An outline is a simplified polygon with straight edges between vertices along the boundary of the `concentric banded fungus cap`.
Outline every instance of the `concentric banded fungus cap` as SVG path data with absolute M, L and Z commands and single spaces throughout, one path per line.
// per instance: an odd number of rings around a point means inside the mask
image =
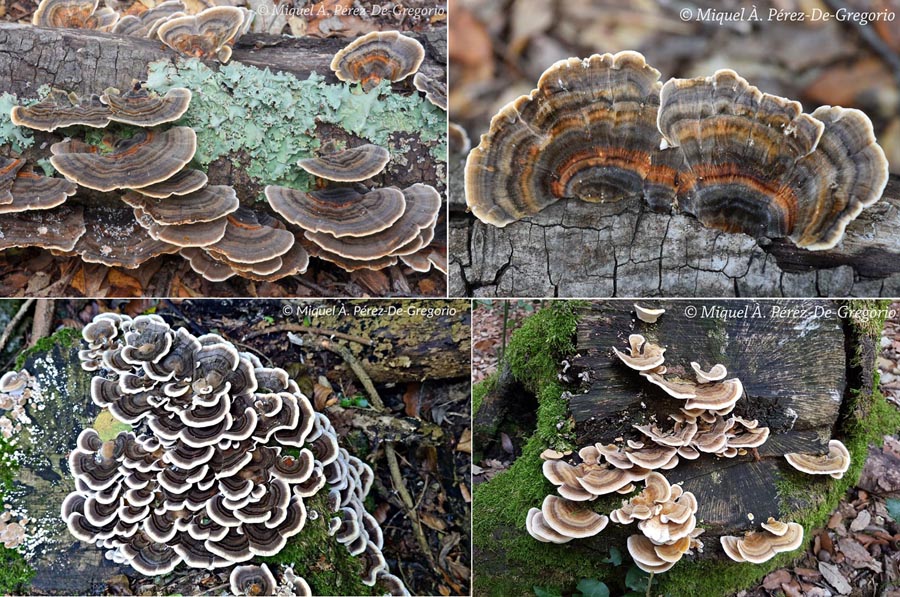
M 70 196 L 74 195 L 77 189 L 75 184 L 64 179 L 60 178 L 42 176 L 27 170 L 19 170 L 9 190 L 11 201 L 4 203 L 0 202 L 0 214 L 33 210 L 46 210 L 62 205 Z
M 64 205 L 48 210 L 34 210 L 0 215 L 0 250 L 15 247 L 24 247 L 33 246 L 70 252 L 86 231 L 85 220 L 81 206 Z
M 137 222 L 146 230 L 148 235 L 155 240 L 171 244 L 181 248 L 194 247 L 208 247 L 220 241 L 224 238 L 228 222 L 227 215 L 211 221 L 185 224 L 176 224 L 168 225 L 157 223 L 140 208 L 135 208 L 133 214 Z
M 274 595 L 277 587 L 276 580 L 266 564 L 264 563 L 258 566 L 250 565 L 236 566 L 232 571 L 229 577 L 230 589 L 234 595 Z
M 723 380 L 727 375 L 727 370 L 725 366 L 721 364 L 716 364 L 708 371 L 704 371 L 698 362 L 691 362 L 691 366 L 696 375 L 698 383 L 708 383 Z
M 304 247 L 310 256 L 318 258 L 327 261 L 336 265 L 347 272 L 352 272 L 365 269 L 372 270 L 379 270 L 396 265 L 399 258 L 394 256 L 388 255 L 377 259 L 369 260 L 359 260 L 347 258 L 324 249 L 315 243 L 311 241 L 304 239 Z
M 208 280 L 215 282 L 222 282 L 232 277 L 237 274 L 230 266 L 214 258 L 201 248 L 184 248 L 179 251 L 180 255 L 189 261 L 191 269 Z
M 227 224 L 224 236 L 220 241 L 206 248 L 213 256 L 221 256 L 234 262 L 251 264 L 266 261 L 282 255 L 288 252 L 295 242 L 294 235 L 288 231 L 262 223 L 256 213 L 246 208 L 241 208 L 227 216 Z
M 208 180 L 207 176 L 203 171 L 187 168 L 180 171 L 164 181 L 149 186 L 141 187 L 140 193 L 145 196 L 162 199 L 175 195 L 183 195 L 197 191 L 203 188 L 207 184 Z
M 761 92 L 731 70 L 719 70 L 711 78 L 671 79 L 661 89 L 659 128 L 670 147 L 680 147 L 687 167 L 679 176 L 679 205 L 706 226 L 755 236 L 790 237 L 798 246 L 813 250 L 829 249 L 839 242 L 847 223 L 856 217 L 862 209 L 879 199 L 887 179 L 887 160 L 876 143 L 869 119 L 859 111 L 827 107 L 820 108 L 811 115 L 803 114 L 799 103 Z M 717 106 L 711 113 L 708 106 Z
M 365 237 L 349 237 L 337 238 L 329 234 L 323 233 L 306 232 L 305 237 L 329 252 L 351 259 L 363 261 L 375 260 L 391 254 L 413 240 L 426 228 L 433 225 L 438 215 L 441 204 L 441 197 L 434 188 L 424 184 L 418 183 L 403 190 L 406 206 L 406 210 L 400 219 L 387 229 Z
M 659 573 L 667 571 L 674 566 L 675 562 L 668 562 L 662 559 L 656 552 L 656 547 L 652 541 L 643 535 L 632 535 L 628 537 L 626 544 L 628 551 L 637 566 L 645 572 L 652 573 Z
M 116 89 L 108 89 L 100 97 L 100 101 L 109 108 L 110 120 L 142 127 L 150 127 L 176 120 L 185 114 L 189 106 L 191 98 L 191 90 L 184 88 L 173 88 L 168 90 L 164 96 L 160 96 L 143 88 L 140 83 L 136 83 L 132 89 L 122 95 Z
M 225 56 L 220 53 L 226 43 L 240 31 L 244 22 L 244 14 L 239 8 L 231 6 L 215 6 L 204 10 L 196 15 L 171 18 L 158 27 L 157 34 L 160 40 L 171 48 L 182 54 L 194 57 L 207 59 L 216 58 L 223 58 L 225 63 L 230 55 L 230 48 Z
M 226 185 L 209 185 L 198 191 L 182 195 L 171 196 L 163 199 L 148 197 L 139 192 L 132 191 L 124 194 L 122 200 L 133 207 L 139 208 L 157 223 L 164 225 L 191 224 L 201 222 L 211 222 L 236 211 L 240 204 L 234 189 Z
M 469 152 L 471 148 L 471 141 L 465 129 L 457 123 L 449 122 L 448 127 L 448 133 L 449 149 L 451 154 L 463 155 Z
M 394 31 L 379 32 L 375 31 L 356 39 L 336 54 L 331 63 L 331 68 L 339 80 L 350 82 L 359 82 L 366 93 L 385 79 L 393 82 L 401 80 L 416 72 L 424 59 L 425 55 L 424 48 L 417 40 Z
M 537 508 L 531 508 L 527 514 L 526 523 L 526 529 L 529 534 L 536 539 L 542 542 L 561 544 L 571 541 L 572 537 L 567 537 L 553 530 L 545 521 L 541 510 Z
M 420 72 L 417 72 L 414 77 L 413 82 L 416 89 L 425 94 L 427 100 L 434 105 L 447 112 L 447 93 L 446 84 L 442 81 L 427 76 Z
M 343 187 L 307 193 L 293 189 L 270 185 L 265 188 L 265 194 L 271 207 L 288 221 L 308 231 L 328 233 L 338 238 L 348 236 L 366 236 L 382 231 L 391 226 L 402 216 L 406 208 L 403 192 L 393 187 L 376 189 L 363 194 L 349 188 Z
M 544 498 L 541 510 L 544 521 L 547 525 L 561 535 L 574 538 L 582 538 L 594 536 L 603 530 L 608 525 L 608 518 L 576 503 L 553 495 L 549 495 Z
M 11 189 L 15 181 L 17 173 L 24 167 L 26 160 L 22 158 L 13 159 L 0 156 L 0 205 L 11 203 L 13 200 Z
M 32 24 L 37 27 L 56 28 L 73 28 L 105 30 L 111 29 L 118 19 L 118 13 L 107 7 L 98 9 L 99 0 L 42 0 L 32 18 Z
M 616 54 L 595 55 L 583 60 L 573 58 L 553 64 L 541 77 L 537 89 L 505 106 L 492 120 L 489 130 L 468 157 L 465 170 L 466 201 L 473 214 L 483 222 L 501 227 L 542 210 L 560 199 L 575 198 L 591 202 L 608 202 L 641 195 L 649 201 L 660 194 L 670 203 L 673 198 L 677 156 L 659 149 L 662 138 L 656 126 L 660 87 L 659 72 L 648 65 L 639 53 L 627 51 Z
M 112 31 L 120 34 L 141 37 L 151 37 L 155 39 L 155 35 L 150 35 L 151 30 L 167 18 L 175 16 L 183 16 L 186 7 L 180 0 L 168 0 L 142 12 L 139 16 L 127 15 L 121 18 L 116 24 Z
M 850 453 L 840 440 L 833 439 L 829 441 L 829 451 L 825 455 L 790 453 L 785 454 L 786 460 L 796 469 L 808 474 L 819 475 L 827 474 L 839 479 L 848 470 L 851 460 Z
M 313 158 L 300 159 L 297 163 L 302 169 L 318 177 L 333 181 L 348 182 L 363 181 L 376 175 L 384 169 L 390 159 L 390 154 L 387 149 L 373 144 L 365 144 L 356 147 Z
M 131 209 L 123 207 L 95 207 L 85 208 L 84 219 L 85 232 L 72 249 L 85 261 L 115 267 L 136 268 L 146 261 L 159 255 L 177 252 L 178 246 L 155 240 L 146 233 L 135 219 Z
M 45 99 L 38 103 L 27 106 L 14 106 L 9 114 L 13 124 L 33 129 L 45 131 L 52 131 L 58 128 L 73 125 L 82 125 L 97 128 L 101 128 L 107 126 L 110 120 L 110 114 L 108 108 L 102 104 L 99 97 L 95 95 L 82 98 L 54 88 Z
M 629 335 L 629 354 L 626 354 L 613 347 L 613 351 L 618 358 L 629 367 L 638 371 L 649 371 L 663 365 L 665 349 L 655 344 L 648 342 L 642 335 L 636 334 Z
M 804 534 L 803 528 L 799 523 L 789 522 L 786 531 L 780 536 L 767 531 L 749 533 L 736 542 L 737 549 L 744 561 L 757 564 L 765 562 L 779 553 L 792 551 L 800 547 L 803 542 Z
M 53 155 L 50 159 L 53 166 L 67 178 L 81 185 L 95 190 L 106 191 L 122 188 L 136 189 L 164 181 L 182 169 L 193 157 L 196 147 L 196 135 L 191 127 L 174 127 L 162 132 L 150 131 L 139 131 L 133 138 L 117 140 L 112 152 L 104 154 L 99 152 L 97 148 L 69 139 L 51 145 Z
M 647 323 L 654 323 L 665 313 L 665 309 L 660 308 L 656 309 L 644 307 L 638 304 L 634 304 L 635 313 L 640 321 Z

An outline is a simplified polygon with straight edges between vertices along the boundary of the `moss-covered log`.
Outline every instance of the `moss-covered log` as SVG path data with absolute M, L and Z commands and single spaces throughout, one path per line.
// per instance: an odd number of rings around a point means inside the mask
M 698 525 L 705 529 L 703 555 L 684 558 L 672 571 L 656 576 L 659 594 L 723 595 L 740 588 L 791 557 L 787 554 L 758 567 L 725 561 L 717 537 L 753 529 L 770 515 L 801 522 L 808 530 L 821 523 L 860 471 L 868 443 L 900 425 L 900 419 L 873 387 L 875 350 L 887 305 L 820 301 L 662 301 L 667 311 L 656 325 L 636 320 L 631 301 L 608 301 L 582 307 L 576 312 L 578 324 L 559 314 L 559 302 L 535 315 L 537 326 L 526 322 L 510 343 L 511 371 L 539 400 L 537 429 L 510 470 L 477 487 L 474 498 L 476 575 L 475 588 L 478 595 L 527 594 L 534 585 L 572 588 L 582 578 L 601 578 L 613 586 L 621 584 L 627 564 L 619 568 L 599 563 L 613 545 L 625 553 L 624 539 L 636 529 L 612 524 L 595 538 L 560 545 L 540 544 L 524 530 L 525 513 L 555 490 L 542 476 L 539 453 L 548 447 L 564 449 L 637 436 L 631 425 L 643 423 L 654 413 L 659 421 L 680 404 L 618 361 L 610 347 L 625 348 L 628 334 L 640 333 L 665 347 L 668 374 L 690 375 L 690 361 L 699 361 L 705 368 L 721 362 L 744 383 L 745 394 L 734 411 L 771 428 L 770 438 L 756 453 L 729 459 L 705 455 L 663 474 L 699 498 Z M 816 478 L 793 471 L 782 456 L 789 451 L 817 452 L 830 437 L 840 437 L 852 452 L 853 464 L 843 479 Z M 566 325 L 572 342 L 567 350 L 548 355 L 537 330 L 555 330 Z M 623 499 L 617 495 L 599 498 L 592 507 L 607 514 Z M 569 364 L 561 382 L 553 365 L 565 359 Z

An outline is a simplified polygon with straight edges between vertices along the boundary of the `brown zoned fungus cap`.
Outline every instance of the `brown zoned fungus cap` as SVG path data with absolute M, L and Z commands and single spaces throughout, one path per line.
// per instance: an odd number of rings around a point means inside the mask
M 545 523 L 556 532 L 566 537 L 583 538 L 594 536 L 603 530 L 608 525 L 608 517 L 597 513 L 575 502 L 553 495 L 547 495 L 544 500 L 541 509 Z
M 189 261 L 190 266 L 193 271 L 207 279 L 214 282 L 222 282 L 232 277 L 237 274 L 231 267 L 224 263 L 215 259 L 201 248 L 184 248 L 179 251 L 180 255 Z
M 327 251 L 353 260 L 368 261 L 379 259 L 392 254 L 418 237 L 423 230 L 434 225 L 441 206 L 441 197 L 434 188 L 424 184 L 418 183 L 403 190 L 406 204 L 406 210 L 401 218 L 388 228 L 380 232 L 363 237 L 348 237 L 338 238 L 326 233 L 305 232 L 305 237 Z
M 352 272 L 365 269 L 372 270 L 380 270 L 397 264 L 399 258 L 394 256 L 388 255 L 377 259 L 369 260 L 362 260 L 350 259 L 324 249 L 315 243 L 311 241 L 304 239 L 304 246 L 310 256 L 315 257 L 333 263 L 348 272 Z
M 82 208 L 62 205 L 56 208 L 48 210 L 34 210 L 0 215 L 0 250 L 15 247 L 26 247 L 33 246 L 70 252 L 85 232 L 85 221 Z
M 418 71 L 412 80 L 416 89 L 425 94 L 427 100 L 434 105 L 447 112 L 447 91 L 445 82 L 440 80 L 429 77 Z
M 122 200 L 133 207 L 139 208 L 157 223 L 163 225 L 191 224 L 216 220 L 237 210 L 240 204 L 234 189 L 226 185 L 210 185 L 189 194 L 171 196 L 163 199 L 148 197 L 137 191 L 131 191 L 124 194 Z
M 637 304 L 634 304 L 635 313 L 640 321 L 647 323 L 654 323 L 665 313 L 665 309 L 660 308 L 658 309 L 643 307 Z
M 11 191 L 13 185 L 16 179 L 17 173 L 22 169 L 26 162 L 23 158 L 12 159 L 0 155 L 0 205 L 10 203 L 14 200 Z
M 274 595 L 277 588 L 277 583 L 266 563 L 259 565 L 250 565 L 236 566 L 232 571 L 229 578 L 230 589 L 234 595 L 245 595 L 249 596 L 264 595 Z
M 227 216 L 227 224 L 224 236 L 220 241 L 205 248 L 214 257 L 220 256 L 231 261 L 244 264 L 254 264 L 264 262 L 287 253 L 295 243 L 295 236 L 288 231 L 268 225 L 260 221 L 260 216 L 246 208 L 241 208 Z
M 271 207 L 288 221 L 307 231 L 327 233 L 339 238 L 346 236 L 367 236 L 389 228 L 402 216 L 406 208 L 403 192 L 393 187 L 382 188 L 363 193 L 350 188 L 342 187 L 307 193 L 289 188 L 270 185 L 265 188 L 265 194 Z
M 0 202 L 0 214 L 33 210 L 43 210 L 53 208 L 63 204 L 71 196 L 75 194 L 77 188 L 75 184 L 61 178 L 42 176 L 27 170 L 18 170 L 10 188 L 11 201 L 6 203 Z
M 92 263 L 101 263 L 108 266 L 134 269 L 153 257 L 177 252 L 177 246 L 151 238 L 137 222 L 131 208 L 124 207 L 106 207 L 92 206 L 85 208 L 84 219 L 86 230 L 74 247 L 74 251 L 79 254 L 84 261 Z
M 466 154 L 471 148 L 471 143 L 468 134 L 464 128 L 458 124 L 453 122 L 449 122 L 448 127 L 449 150 L 451 154 L 455 154 L 459 155 Z
M 781 533 L 777 534 L 768 530 L 747 532 L 743 537 L 727 536 L 720 537 L 720 542 L 726 554 L 731 559 L 738 562 L 745 562 L 757 564 L 763 563 L 769 560 L 779 553 L 793 551 L 803 544 L 804 532 L 802 525 L 794 522 L 783 523 L 770 519 L 764 527 L 768 526 L 777 528 Z
M 51 164 L 67 178 L 85 187 L 102 191 L 126 188 L 136 189 L 164 181 L 178 172 L 192 159 L 196 148 L 196 135 L 191 127 L 174 127 L 162 132 L 152 131 L 140 131 L 131 138 L 117 140 L 112 152 L 103 154 L 97 148 L 75 140 L 69 139 L 51 145 Z
M 207 184 L 208 180 L 207 176 L 203 171 L 187 168 L 175 174 L 171 177 L 161 182 L 141 188 L 140 193 L 145 196 L 162 199 L 175 195 L 185 195 L 201 189 Z
M 336 54 L 331 63 L 331 68 L 339 80 L 350 82 L 360 82 L 364 91 L 368 92 L 385 79 L 393 82 L 402 80 L 417 71 L 425 56 L 424 48 L 417 40 L 394 31 L 379 32 L 375 31 L 356 39 Z
M 656 126 L 660 87 L 658 71 L 647 64 L 643 56 L 635 52 L 628 51 L 615 54 L 594 55 L 584 60 L 573 58 L 553 64 L 541 77 L 537 89 L 507 105 L 492 119 L 490 129 L 468 157 L 465 170 L 466 201 L 473 214 L 483 222 L 501 227 L 542 210 L 560 199 L 575 198 L 590 202 L 609 202 L 642 195 L 649 201 L 657 194 L 673 198 L 677 155 L 660 150 L 661 136 Z
M 126 15 L 118 21 L 112 31 L 120 34 L 141 37 L 155 37 L 151 32 L 155 33 L 155 28 L 168 18 L 176 16 L 183 16 L 186 9 L 185 5 L 179 0 L 167 0 L 150 9 L 146 10 L 139 15 Z
M 171 18 L 158 27 L 157 34 L 160 40 L 171 48 L 182 54 L 203 59 L 219 58 L 223 62 L 227 62 L 231 52 L 230 48 L 225 49 L 225 44 L 239 33 L 244 23 L 244 14 L 239 8 L 231 6 L 216 6 L 204 10 L 196 15 Z
M 141 208 L 134 208 L 133 215 L 142 228 L 146 230 L 150 237 L 156 240 L 174 245 L 180 248 L 193 247 L 206 247 L 220 241 L 224 237 L 227 224 L 226 216 L 206 222 L 198 222 L 186 224 L 177 224 L 167 225 L 158 223 Z
M 82 125 L 97 128 L 101 128 L 108 125 L 110 118 L 110 113 L 107 107 L 102 104 L 99 97 L 95 95 L 84 98 L 80 98 L 76 95 L 57 89 L 52 89 L 48 96 L 40 102 L 29 106 L 14 106 L 11 111 L 10 116 L 12 123 L 16 125 L 49 132 L 61 127 L 76 125 Z
M 851 457 L 849 452 L 841 441 L 833 439 L 829 441 L 829 451 L 825 455 L 790 453 L 784 454 L 787 461 L 796 469 L 808 474 L 819 475 L 827 474 L 839 479 L 848 469 L 851 461 Z
M 348 182 L 354 182 L 366 180 L 376 175 L 382 171 L 390 159 L 390 154 L 387 149 L 373 144 L 365 144 L 360 146 L 347 149 L 319 157 L 302 159 L 296 162 L 302 169 L 318 177 L 333 181 Z
M 42 0 L 32 18 L 32 24 L 37 27 L 94 29 L 108 31 L 114 26 L 119 16 L 114 10 L 108 7 L 104 7 L 98 10 L 99 0 Z
M 704 371 L 697 362 L 691 362 L 691 366 L 696 375 L 698 383 L 706 383 L 723 380 L 727 375 L 727 370 L 725 366 L 721 364 L 716 364 L 708 371 Z
M 820 107 L 811 115 L 803 114 L 800 103 L 760 92 L 732 70 L 719 70 L 711 78 L 671 79 L 661 89 L 658 127 L 670 147 L 680 147 L 687 167 L 679 174 L 679 205 L 706 226 L 755 236 L 788 237 L 798 246 L 813 250 L 830 249 L 840 241 L 846 225 L 880 197 L 887 180 L 888 166 L 883 150 L 876 144 L 870 120 L 862 112 L 835 107 Z
M 612 349 L 616 356 L 629 367 L 638 371 L 649 371 L 661 366 L 664 362 L 664 354 L 666 350 L 655 344 L 648 342 L 642 335 L 636 334 L 629 335 L 629 354 L 625 354 L 614 347 Z
M 192 96 L 191 91 L 185 88 L 173 88 L 167 91 L 163 97 L 144 89 L 138 81 L 131 90 L 121 95 L 116 89 L 108 89 L 100 97 L 100 101 L 110 109 L 110 120 L 142 127 L 150 127 L 176 120 L 182 116 L 188 109 Z

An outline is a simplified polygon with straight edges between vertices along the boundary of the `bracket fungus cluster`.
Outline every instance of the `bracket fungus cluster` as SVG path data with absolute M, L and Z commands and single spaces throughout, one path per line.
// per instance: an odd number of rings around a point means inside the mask
M 380 84 L 383 79 L 393 82 L 402 80 L 417 72 L 425 57 L 424 47 L 415 39 L 395 31 L 374 31 L 358 38 L 339 51 L 332 60 L 330 67 L 340 81 L 360 83 L 364 92 L 368 92 Z
M 231 56 L 233 43 L 249 30 L 254 13 L 247 9 L 230 6 L 213 6 L 192 14 L 187 5 L 180 0 L 168 0 L 137 14 L 123 15 L 107 5 L 98 9 L 99 0 L 41 0 L 32 20 L 33 25 L 40 27 L 93 29 L 126 35 L 160 40 L 167 46 L 183 55 L 206 59 L 216 59 L 226 64 Z
M 327 416 L 320 414 L 283 369 L 264 367 L 259 360 L 214 333 L 195 337 L 184 328 L 172 329 L 162 318 L 152 315 L 131 317 L 102 313 L 82 330 L 86 347 L 78 353 L 84 370 L 96 373 L 91 382 L 91 399 L 117 420 L 134 428 L 105 441 L 92 429 L 83 429 L 68 459 L 76 489 L 62 503 L 61 514 L 73 536 L 104 549 L 109 559 L 130 565 L 142 575 L 161 575 L 181 565 L 215 570 L 278 553 L 290 538 L 301 533 L 309 517 L 327 516 L 329 533 L 364 563 L 363 582 L 370 587 L 381 581 L 403 595 L 406 588 L 389 572 L 381 551 L 384 537 L 378 524 L 362 505 L 375 479 L 369 466 L 340 447 L 336 433 Z M 242 566 L 231 572 L 232 587 L 267 589 L 274 580 L 266 567 Z M 320 493 L 327 496 L 327 512 L 309 511 L 306 500 Z M 311 594 L 305 582 L 295 577 L 298 594 Z
M 680 462 L 708 458 L 734 458 L 747 455 L 768 441 L 771 429 L 757 421 L 733 413 L 744 392 L 739 378 L 729 376 L 727 367 L 719 362 L 708 368 L 695 361 L 690 363 L 691 376 L 676 375 L 666 369 L 666 348 L 636 333 L 629 335 L 627 349 L 612 348 L 612 359 L 658 389 L 655 394 L 668 403 L 655 405 L 652 413 L 669 413 L 663 423 L 661 414 L 652 414 L 631 425 L 632 432 L 621 434 L 614 443 L 586 445 L 576 452 L 547 449 L 541 454 L 543 476 L 556 487 L 556 493 L 546 496 L 540 509 L 530 508 L 525 525 L 530 535 L 542 542 L 563 543 L 600 534 L 609 524 L 626 525 L 636 522 L 641 533 L 628 537 L 627 547 L 638 568 L 655 573 L 667 571 L 686 554 L 703 549 L 697 519 L 700 508 L 696 495 L 668 481 L 663 472 L 677 468 Z M 803 527 L 796 523 L 769 519 L 760 531 L 749 532 L 743 537 L 721 536 L 720 542 L 728 557 L 739 562 L 762 563 L 778 553 L 796 550 L 803 542 Z M 785 454 L 789 464 L 802 472 L 839 478 L 850 466 L 850 454 L 839 440 L 830 440 L 827 454 Z M 616 494 L 632 494 L 621 506 L 605 515 L 590 503 L 599 497 Z M 666 310 L 634 305 L 638 320 L 646 325 L 656 323 Z M 638 482 L 645 486 L 634 495 Z
M 825 250 L 839 244 L 847 224 L 879 199 L 887 182 L 888 164 L 867 116 L 858 110 L 825 105 L 806 115 L 798 102 L 764 93 L 730 70 L 720 70 L 710 77 L 659 81 L 660 73 L 635 52 L 628 51 L 557 62 L 542 75 L 536 90 L 509 103 L 492 120 L 490 128 L 468 158 L 464 175 L 468 208 L 482 221 L 500 227 L 538 212 L 560 199 L 575 198 L 590 202 L 610 202 L 640 197 L 653 208 L 667 211 L 677 208 L 696 217 L 704 226 L 761 237 L 786 237 L 807 250 Z

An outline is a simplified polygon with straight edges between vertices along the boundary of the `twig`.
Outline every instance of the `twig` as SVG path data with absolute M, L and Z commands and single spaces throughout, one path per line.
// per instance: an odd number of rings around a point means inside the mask
M 28 344 L 30 348 L 35 345 L 39 339 L 49 336 L 52 330 L 52 326 L 54 317 L 55 303 L 55 299 L 44 299 L 36 303 L 34 313 L 31 336 Z
M 650 571 L 650 575 L 648 580 L 648 584 L 646 592 L 646 597 L 651 597 L 652 593 L 652 583 L 654 575 L 654 573 Z
M 24 317 L 31 306 L 35 299 L 30 298 L 23 303 L 16 314 L 6 327 L 0 339 L 0 352 L 4 349 L 13 332 Z
M 350 341 L 368 346 L 372 346 L 373 342 L 369 339 L 344 333 L 337 331 L 324 328 L 294 324 L 278 324 L 251 332 L 243 337 L 245 340 L 268 334 L 283 332 L 288 332 L 307 333 L 333 337 Z
M 398 458 L 392 441 L 384 441 L 384 450 L 394 488 L 401 498 L 407 516 L 412 524 L 415 535 L 420 548 L 431 564 L 435 564 L 434 558 L 429 548 L 427 540 L 416 510 L 416 506 L 412 497 L 404 483 L 398 462 Z M 387 412 L 385 406 L 367 373 L 348 349 L 344 346 L 337 344 L 326 338 L 322 338 L 317 341 L 317 345 L 325 349 L 336 353 L 347 363 L 365 389 L 375 410 L 382 412 Z

